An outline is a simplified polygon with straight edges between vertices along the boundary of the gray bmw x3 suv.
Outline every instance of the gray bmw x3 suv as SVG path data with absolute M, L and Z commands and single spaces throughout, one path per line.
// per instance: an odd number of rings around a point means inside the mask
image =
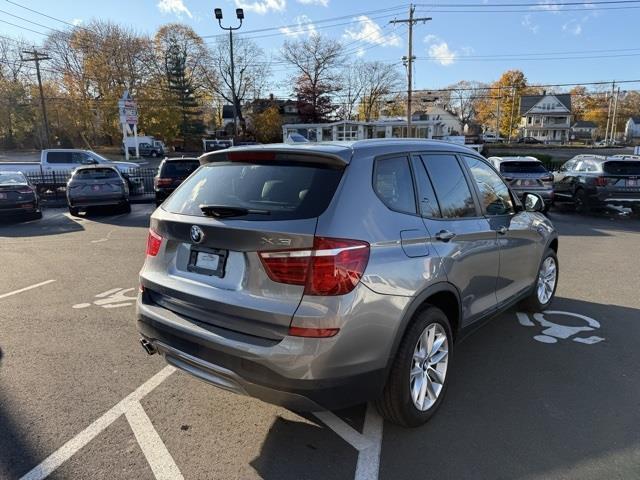
M 140 274 L 140 293 L 137 304 L 138 327 L 147 353 L 161 352 L 168 363 L 218 387 L 298 410 L 332 409 L 375 399 L 383 417 L 407 427 L 424 423 L 440 405 L 447 386 L 456 343 L 465 332 L 516 303 L 523 301 L 528 309 L 541 310 L 551 303 L 558 280 L 557 235 L 550 221 L 539 212 L 545 206 L 539 195 L 525 195 L 524 207 L 489 163 L 471 149 L 443 142 L 416 140 L 367 140 L 351 143 L 260 146 L 214 152 L 200 157 L 201 166 L 152 215 L 145 262 Z

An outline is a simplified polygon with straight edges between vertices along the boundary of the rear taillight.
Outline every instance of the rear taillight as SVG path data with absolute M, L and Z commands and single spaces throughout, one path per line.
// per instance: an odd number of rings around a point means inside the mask
M 158 187 L 164 187 L 171 186 L 173 182 L 173 179 L 169 178 L 156 178 L 155 181 L 155 186 Z
M 550 176 L 545 176 L 541 178 L 541 181 L 544 182 L 553 182 L 554 180 L 554 179 L 553 175 L 548 175 Z
M 34 190 L 30 188 L 23 188 L 17 191 L 19 192 L 17 193 L 22 194 L 33 194 L 34 192 Z
M 607 186 L 609 183 L 609 179 L 605 177 L 595 177 L 594 180 L 594 184 L 597 186 Z
M 151 229 L 149 229 L 147 242 L 146 253 L 147 256 L 156 256 L 160 249 L 162 242 L 162 237 L 158 233 Z
M 300 250 L 258 252 L 267 274 L 273 281 L 287 284 L 305 286 L 304 294 L 308 295 L 327 296 L 343 295 L 352 291 L 361 279 L 369 258 L 369 244 L 363 241 L 316 237 L 312 249 Z

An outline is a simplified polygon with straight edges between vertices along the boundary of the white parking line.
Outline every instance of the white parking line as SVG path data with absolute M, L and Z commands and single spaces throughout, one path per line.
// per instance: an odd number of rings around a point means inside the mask
M 153 426 L 151 421 L 142 407 L 139 402 L 134 402 L 124 413 L 143 452 L 157 480 L 180 480 L 184 478 L 164 443 Z
M 369 439 L 372 444 L 367 448 L 359 451 L 355 475 L 354 480 L 378 480 L 383 430 L 383 420 L 373 405 L 369 404 L 367 408 L 363 430 L 363 435 Z
M 167 366 L 122 400 L 104 414 L 76 436 L 70 440 L 48 457 L 41 463 L 23 476 L 20 480 L 42 480 L 48 476 L 87 444 L 100 433 L 104 430 L 136 403 L 137 403 L 161 383 L 170 375 L 175 371 L 175 367 Z
M 344 440 L 358 450 L 363 450 L 371 446 L 371 441 L 349 425 L 336 415 L 329 411 L 320 411 L 318 412 L 313 412 L 313 414 Z
M 8 297 L 17 294 L 33 289 L 43 286 L 56 281 L 57 280 L 51 279 L 46 281 L 19 289 L 14 291 L 3 294 L 0 295 L 0 299 Z

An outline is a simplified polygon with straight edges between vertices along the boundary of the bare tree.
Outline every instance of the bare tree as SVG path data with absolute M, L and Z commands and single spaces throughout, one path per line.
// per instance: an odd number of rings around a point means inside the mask
M 378 115 L 382 102 L 399 87 L 401 76 L 394 65 L 376 61 L 362 63 L 358 69 L 362 87 L 361 98 L 361 113 L 365 121 L 371 121 L 373 117 Z
M 331 96 L 340 90 L 340 73 L 338 69 L 343 59 L 343 48 L 340 42 L 316 34 L 297 41 L 285 41 L 282 50 L 282 56 L 284 60 L 294 66 L 298 72 L 296 85 L 294 91 L 298 98 L 298 107 L 301 116 L 305 121 L 315 122 L 324 121 L 336 108 L 332 105 Z
M 235 37 L 233 45 L 234 55 L 234 82 L 232 82 L 229 39 L 225 36 L 218 39 L 214 45 L 212 54 L 215 71 L 219 78 L 209 82 L 212 89 L 234 107 L 243 132 L 246 132 L 246 121 L 241 107 L 249 97 L 259 98 L 262 90 L 270 75 L 270 62 L 266 60 L 264 52 L 254 41 L 240 37 Z M 208 81 L 213 72 L 208 70 L 204 78 Z M 231 88 L 235 83 L 235 93 Z
M 445 109 L 457 116 L 463 126 L 474 120 L 476 113 L 476 108 L 478 103 L 478 99 L 489 95 L 490 91 L 486 89 L 487 85 L 480 82 L 463 80 L 451 85 L 447 88 L 449 91 L 449 100 L 444 106 Z

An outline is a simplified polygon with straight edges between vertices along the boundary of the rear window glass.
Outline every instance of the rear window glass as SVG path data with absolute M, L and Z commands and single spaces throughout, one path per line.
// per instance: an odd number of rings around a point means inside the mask
M 603 171 L 608 174 L 619 175 L 640 175 L 640 161 L 608 161 L 603 164 Z
M 76 171 L 73 178 L 84 179 L 111 179 L 119 177 L 118 173 L 114 170 L 109 168 L 101 168 L 97 169 L 81 169 Z
M 547 172 L 547 170 L 542 163 L 538 162 L 530 161 L 508 161 L 500 164 L 500 173 L 543 173 Z
M 235 217 L 244 220 L 260 220 L 265 221 L 312 218 L 320 215 L 327 207 L 335 192 L 342 175 L 342 170 L 322 166 L 298 163 L 271 162 L 267 164 L 259 163 L 211 163 L 204 166 L 183 182 L 171 197 L 163 203 L 162 208 L 172 213 L 196 216 L 205 216 L 200 207 L 202 205 L 233 207 L 251 210 L 256 210 L 261 212 Z
M 195 160 L 193 161 L 174 161 L 166 162 L 161 169 L 160 176 L 167 177 L 187 177 L 200 166 L 199 161 Z
M 26 178 L 20 173 L 0 173 L 0 184 L 22 184 L 27 183 Z

